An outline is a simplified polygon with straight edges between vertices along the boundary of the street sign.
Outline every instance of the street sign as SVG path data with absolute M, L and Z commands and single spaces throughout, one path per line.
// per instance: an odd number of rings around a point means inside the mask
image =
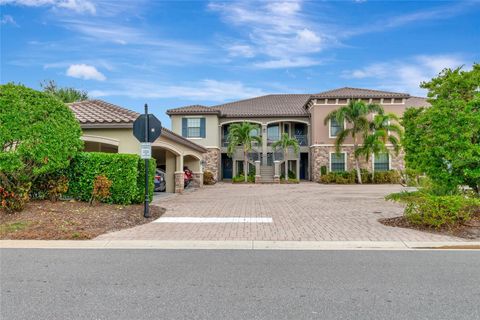
M 151 143 L 155 141 L 161 134 L 161 128 L 162 130 L 161 122 L 152 114 L 148 114 L 148 107 L 145 103 L 145 113 L 141 115 L 134 121 L 133 126 L 133 135 L 140 141 L 141 145 L 141 149 L 140 153 L 141 159 L 144 159 L 145 163 L 145 190 L 144 213 L 144 218 L 150 218 L 149 207 L 149 190 L 148 192 L 150 182 L 149 175 L 149 160 L 152 155 L 151 147 Z
M 136 138 L 141 142 L 153 142 L 161 135 L 161 131 L 162 127 L 161 122 L 152 114 L 148 114 L 148 118 L 145 114 L 141 114 L 134 122 L 133 125 L 133 133 Z M 145 128 L 147 120 L 148 119 L 148 139 L 146 139 L 146 132 Z
M 141 148 L 140 153 L 141 160 L 142 159 L 149 159 L 153 156 L 152 155 L 151 143 L 147 142 L 148 143 L 140 143 Z

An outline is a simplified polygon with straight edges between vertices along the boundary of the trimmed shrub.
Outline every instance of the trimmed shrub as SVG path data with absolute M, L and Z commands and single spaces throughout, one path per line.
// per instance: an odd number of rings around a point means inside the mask
M 235 176 L 232 179 L 232 183 L 245 183 L 245 176 L 242 174 Z M 247 182 L 250 183 L 254 183 L 255 181 L 255 175 L 253 174 L 249 174 L 247 177 Z
M 29 196 L 30 184 L 23 186 L 16 186 L 12 189 L 8 190 L 0 185 L 0 208 L 4 210 L 8 213 L 12 213 L 14 212 L 23 210 L 25 206 L 29 200 Z
M 139 203 L 144 201 L 144 161 L 138 155 L 130 154 L 122 154 L 91 152 L 83 152 L 73 159 L 67 175 L 70 181 L 67 195 L 71 196 L 76 199 L 84 201 L 89 201 L 93 191 L 94 181 L 97 176 L 102 175 L 109 179 L 112 183 L 110 191 L 111 195 L 104 201 L 109 203 L 124 204 Z M 153 196 L 153 180 L 156 164 L 154 159 L 150 159 L 150 176 L 152 177 L 149 192 Z
M 355 172 L 351 171 L 351 172 L 346 171 L 348 172 L 330 172 L 320 177 L 320 181 L 321 183 L 330 184 L 354 184 L 355 182 Z
M 320 171 L 321 175 L 326 175 L 327 173 L 327 167 L 325 166 L 321 166 Z
M 93 186 L 92 194 L 89 202 L 91 206 L 95 201 L 103 201 L 110 197 L 111 193 L 110 194 L 110 190 L 112 183 L 107 177 L 103 175 L 100 175 L 95 178 Z
M 388 170 L 390 171 L 375 172 L 374 176 L 374 180 L 373 183 L 380 184 L 395 184 L 400 183 L 401 179 L 400 173 L 398 171 L 392 170 Z
M 458 195 L 452 196 L 438 196 L 423 194 L 420 196 L 406 199 L 407 204 L 404 213 L 408 221 L 414 224 L 437 228 L 454 226 L 455 224 L 469 221 L 473 213 L 480 211 L 480 199 L 474 198 L 467 198 Z
M 204 171 L 203 181 L 204 185 L 212 185 L 216 183 L 213 173 L 209 171 Z

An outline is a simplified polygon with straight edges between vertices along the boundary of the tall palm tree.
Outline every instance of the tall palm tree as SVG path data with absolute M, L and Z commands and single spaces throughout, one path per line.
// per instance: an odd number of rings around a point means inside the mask
M 288 134 L 289 133 L 284 133 L 279 140 L 273 143 L 272 146 L 273 150 L 275 151 L 278 147 L 282 149 L 284 158 L 285 166 L 285 179 L 288 180 L 288 175 L 287 158 L 288 150 L 291 146 L 293 148 L 296 155 L 298 155 L 299 149 L 299 144 L 298 140 L 294 137 L 295 138 L 290 138 Z
M 238 146 L 242 146 L 244 155 L 244 170 L 245 182 L 247 182 L 248 174 L 248 153 L 252 150 L 254 141 L 261 145 L 261 137 L 253 133 L 255 132 L 259 132 L 259 126 L 248 122 L 244 122 L 240 123 L 237 123 L 230 125 L 228 131 L 227 144 L 227 153 L 230 157 L 234 154 L 235 150 Z
M 374 116 L 372 121 L 369 125 L 369 129 L 365 134 L 363 138 L 363 143 L 356 151 L 356 157 L 364 156 L 367 163 L 372 155 L 377 156 L 382 153 L 390 153 L 386 145 L 388 142 L 392 145 L 394 153 L 398 155 L 401 147 L 400 144 L 400 138 L 403 133 L 402 127 L 398 125 L 398 118 L 395 114 L 389 113 L 384 113 L 383 110 Z M 372 178 L 374 178 L 374 170 L 372 173 Z
M 357 151 L 359 147 L 360 139 L 366 135 L 369 131 L 370 123 L 368 119 L 368 115 L 375 112 L 380 114 L 383 113 L 383 108 L 377 104 L 366 104 L 364 101 L 351 99 L 349 103 L 345 106 L 340 107 L 340 108 L 329 113 L 324 120 L 325 126 L 331 118 L 335 118 L 338 123 L 344 123 L 345 120 L 349 125 L 348 127 L 344 127 L 338 134 L 335 142 L 336 152 L 340 154 L 341 145 L 343 144 L 347 137 L 351 136 L 353 140 L 353 150 L 355 161 L 355 167 L 357 174 L 357 178 L 360 184 L 362 184 L 359 160 L 359 156 Z

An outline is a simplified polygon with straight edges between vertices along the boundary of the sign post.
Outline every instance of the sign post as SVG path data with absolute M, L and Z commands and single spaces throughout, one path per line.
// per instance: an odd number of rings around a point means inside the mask
M 152 114 L 148 114 L 148 106 L 149 105 L 145 104 L 145 113 L 141 115 L 134 121 L 133 126 L 133 133 L 136 138 L 141 142 L 141 148 L 140 153 L 141 159 L 145 159 L 145 190 L 144 213 L 145 218 L 150 218 L 149 207 L 149 160 L 152 155 L 151 147 L 151 143 L 155 141 L 161 134 L 161 122 Z

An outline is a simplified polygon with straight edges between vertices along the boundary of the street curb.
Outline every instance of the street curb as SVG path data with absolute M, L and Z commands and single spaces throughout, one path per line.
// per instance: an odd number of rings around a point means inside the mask
M 418 250 L 437 249 L 450 250 L 476 250 L 480 251 L 480 242 L 423 242 L 401 241 L 214 241 L 174 240 L 0 240 L 0 249 L 7 249 L 14 248 L 21 249 L 37 248 L 46 249 L 200 249 L 267 250 Z

